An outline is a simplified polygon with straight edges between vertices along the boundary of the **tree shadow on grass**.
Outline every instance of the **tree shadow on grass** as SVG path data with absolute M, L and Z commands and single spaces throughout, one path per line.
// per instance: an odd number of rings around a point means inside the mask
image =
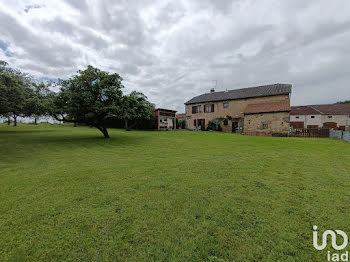
M 39 130 L 30 131 L 26 136 L 26 131 L 18 132 L 18 136 L 9 135 L 6 140 L 0 148 L 0 161 L 6 161 L 7 163 L 19 161 L 21 159 L 44 156 L 46 154 L 57 153 L 62 154 L 65 150 L 69 151 L 74 150 L 79 150 L 79 148 L 88 149 L 93 153 L 97 150 L 100 151 L 104 148 L 108 150 L 112 148 L 116 150 L 121 147 L 124 149 L 128 147 L 134 147 L 138 145 L 141 145 L 151 138 L 138 134 L 135 136 L 130 136 L 129 134 L 117 133 L 112 132 L 111 137 L 107 139 L 97 132 L 88 134 L 60 132 L 52 133 L 42 134 L 48 132 L 53 132 L 50 130 L 43 130 L 42 132 Z M 2 133 L 0 130 L 0 138 Z
M 11 134 L 9 135 L 15 134 L 13 135 L 17 134 L 34 133 L 42 133 L 53 132 L 57 130 L 41 130 L 43 129 L 37 130 L 20 130 L 22 129 L 16 130 L 17 129 L 9 130 L 1 130 L 0 128 L 0 135 L 3 134 Z
M 90 134 L 92 135 L 77 135 L 61 136 L 63 135 L 57 136 L 42 136 L 44 137 L 37 136 L 31 137 L 29 143 L 38 144 L 43 144 L 41 143 L 48 144 L 52 143 L 54 144 L 59 143 L 57 144 L 62 144 L 93 145 L 109 144 L 112 145 L 131 145 L 140 144 L 144 142 L 144 141 L 148 139 L 146 136 L 137 136 L 137 137 L 120 134 L 114 134 L 109 138 L 105 138 L 100 135 L 96 135 Z

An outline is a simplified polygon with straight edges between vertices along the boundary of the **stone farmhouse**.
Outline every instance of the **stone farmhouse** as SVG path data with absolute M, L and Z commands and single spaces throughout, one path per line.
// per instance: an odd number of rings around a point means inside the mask
M 191 99 L 185 103 L 187 128 L 193 130 L 206 130 L 209 121 L 221 118 L 224 119 L 220 124 L 224 132 L 229 132 L 242 133 L 250 135 L 254 135 L 288 134 L 290 127 L 289 123 L 290 115 L 290 99 L 292 86 L 289 84 L 273 84 L 268 85 L 239 89 L 216 92 L 212 89 L 209 93 L 202 94 Z
M 296 128 L 321 128 L 319 127 L 332 128 L 341 130 L 350 129 L 350 104 L 325 104 L 323 105 L 315 105 L 299 106 L 295 106 L 291 107 L 290 117 L 290 121 L 291 127 Z

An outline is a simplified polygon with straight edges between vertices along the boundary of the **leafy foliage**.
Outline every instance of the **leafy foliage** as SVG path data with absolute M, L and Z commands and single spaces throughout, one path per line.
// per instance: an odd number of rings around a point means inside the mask
M 125 127 L 128 131 L 131 128 L 137 127 L 143 124 L 148 120 L 152 120 L 154 109 L 154 105 L 149 102 L 144 94 L 135 91 L 128 95 L 123 96 L 122 89 L 122 78 L 116 73 L 111 74 L 89 65 L 86 70 L 78 71 L 78 74 L 67 80 L 60 80 L 61 90 L 55 97 L 52 113 L 56 119 L 68 122 L 77 122 L 86 124 L 95 127 L 101 131 L 106 139 L 109 137 L 107 129 L 113 122 L 124 121 Z
M 120 117 L 125 121 L 125 126 L 126 130 L 130 130 L 130 128 L 135 127 L 139 124 L 144 120 L 149 120 L 153 119 L 154 113 L 154 105 L 149 102 L 144 94 L 139 92 L 133 91 L 132 93 L 123 97 L 122 102 L 122 108 Z
M 9 117 L 11 115 L 14 119 L 14 125 L 18 124 L 16 123 L 17 116 L 25 115 L 25 111 L 27 99 L 30 95 L 31 91 L 30 86 L 31 82 L 27 75 L 23 74 L 20 72 L 7 67 L 7 63 L 1 60 L 0 65 L 0 115 Z
M 67 80 L 60 80 L 59 84 L 61 88 L 58 93 L 53 93 L 50 89 L 50 83 L 39 83 L 35 81 L 28 75 L 14 69 L 10 68 L 6 62 L 0 60 L 0 115 L 8 117 L 13 116 L 15 125 L 17 116 L 30 117 L 34 117 L 36 124 L 39 117 L 45 115 L 51 115 L 58 120 L 68 122 L 81 123 L 95 127 L 103 133 L 104 137 L 108 138 L 107 126 L 119 125 L 122 120 L 126 129 L 135 128 L 151 128 L 154 124 L 154 105 L 149 102 L 144 94 L 135 91 L 123 97 L 122 87 L 122 79 L 117 73 L 111 74 L 89 65 L 85 70 L 78 71 L 76 75 Z
M 53 103 L 54 94 L 53 93 L 49 88 L 50 85 L 47 83 L 34 83 L 33 85 L 33 89 L 31 89 L 27 96 L 27 98 L 25 104 L 25 108 L 24 112 L 26 116 L 33 116 L 35 119 L 35 125 L 37 122 L 37 118 L 44 115 L 48 115 L 50 114 Z
M 218 131 L 222 131 L 222 128 L 220 124 L 224 119 L 225 118 L 218 118 L 214 119 L 208 122 L 207 130 Z
M 177 129 L 185 129 L 186 127 L 186 120 L 180 120 L 176 118 L 176 125 Z
M 335 104 L 350 104 L 350 100 L 346 100 L 344 101 L 340 101 Z
M 60 80 L 61 89 L 55 99 L 54 103 L 55 107 L 53 111 L 53 114 L 56 119 L 63 121 L 84 123 L 97 128 L 102 132 L 105 138 L 109 137 L 106 125 L 108 119 L 117 117 L 121 114 L 122 110 L 121 104 L 123 99 L 122 94 L 123 85 L 121 84 L 122 78 L 116 73 L 110 74 L 92 66 L 88 66 L 86 70 L 79 70 L 78 74 L 67 80 Z

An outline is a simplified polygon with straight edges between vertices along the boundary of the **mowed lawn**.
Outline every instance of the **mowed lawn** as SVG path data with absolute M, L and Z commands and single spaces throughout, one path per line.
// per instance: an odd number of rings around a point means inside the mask
M 209 132 L 185 132 L 127 131 L 109 128 L 111 138 L 106 140 L 97 129 L 90 128 L 41 124 L 37 126 L 20 124 L 16 127 L 0 124 L 0 261 L 237 261 L 325 261 L 328 248 L 322 251 L 315 250 L 312 244 L 312 226 L 317 225 L 321 232 L 330 229 L 340 229 L 350 234 L 350 143 L 327 139 L 282 138 L 255 137 Z

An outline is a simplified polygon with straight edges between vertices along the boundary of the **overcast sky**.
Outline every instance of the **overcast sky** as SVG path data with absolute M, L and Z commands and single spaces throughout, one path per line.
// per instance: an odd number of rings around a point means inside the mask
M 216 83 L 212 80 L 217 80 L 216 90 L 235 89 L 272 83 L 289 83 L 293 85 L 292 105 L 330 103 L 350 98 L 350 1 L 310 0 L 293 0 L 287 1 L 275 0 L 233 0 L 163 1 L 147 0 L 134 1 L 70 0 L 30 1 L 0 0 L 0 59 L 8 62 L 10 66 L 18 68 L 39 78 L 66 78 L 90 64 L 110 72 L 117 72 L 124 78 L 125 92 L 136 90 L 143 92 L 155 106 L 184 111 L 184 102 L 197 95 L 208 92 Z

